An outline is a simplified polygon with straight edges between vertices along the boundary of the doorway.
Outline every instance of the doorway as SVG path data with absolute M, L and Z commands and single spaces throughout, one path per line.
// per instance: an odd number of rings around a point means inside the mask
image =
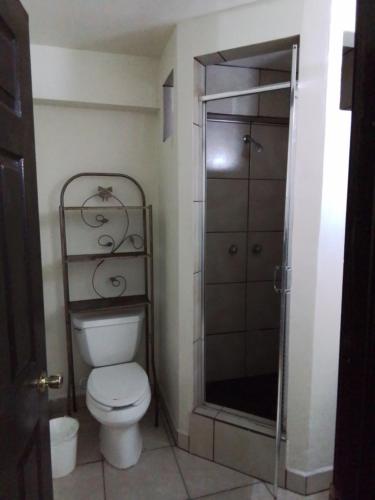
M 294 97 L 297 62 L 297 47 L 265 55 L 232 60 L 206 67 L 206 96 L 202 98 L 203 104 L 205 185 L 206 199 L 203 236 L 204 240 L 204 325 L 205 335 L 203 391 L 206 403 L 236 412 L 244 413 L 273 427 L 281 412 L 285 357 L 285 336 L 287 321 L 289 282 L 289 229 L 291 222 L 289 189 L 291 181 Z

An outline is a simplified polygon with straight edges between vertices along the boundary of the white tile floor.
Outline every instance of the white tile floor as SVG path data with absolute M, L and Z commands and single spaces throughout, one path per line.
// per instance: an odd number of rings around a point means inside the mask
M 271 487 L 247 475 L 192 455 L 173 446 L 165 426 L 162 421 L 158 429 L 153 426 L 153 416 L 150 411 L 141 422 L 144 442 L 144 450 L 137 465 L 126 470 L 118 470 L 103 461 L 99 451 L 98 436 L 99 426 L 86 410 L 80 410 L 78 417 L 80 421 L 77 461 L 77 466 L 74 472 L 68 476 L 54 481 L 54 500 L 178 500 L 203 498 L 209 500 L 272 500 Z M 306 497 L 280 490 L 278 500 L 328 500 L 328 492 Z

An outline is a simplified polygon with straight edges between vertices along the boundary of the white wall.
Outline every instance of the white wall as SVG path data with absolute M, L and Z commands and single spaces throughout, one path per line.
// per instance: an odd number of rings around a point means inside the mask
M 159 329 L 160 333 L 158 342 L 159 354 L 159 376 L 160 388 L 163 398 L 175 427 L 177 430 L 179 419 L 179 395 L 180 391 L 179 380 L 179 360 L 178 307 L 178 254 L 178 222 L 179 205 L 178 190 L 177 145 L 176 120 L 178 108 L 174 92 L 173 101 L 172 135 L 162 143 L 163 125 L 163 117 L 161 112 L 159 116 L 159 130 L 158 137 L 160 160 L 160 164 L 158 181 L 159 203 L 159 256 L 159 288 L 160 314 Z M 160 100 L 162 93 L 162 87 L 172 70 L 176 68 L 177 61 L 176 40 L 175 31 L 171 36 L 161 59 L 159 73 L 159 86 Z M 174 85 L 177 86 L 176 73 L 174 71 Z
M 193 406 L 193 332 L 194 308 L 193 275 L 194 269 L 192 245 L 193 238 L 193 172 L 196 160 L 194 155 L 193 140 L 194 86 L 193 57 L 201 55 L 301 34 L 300 72 L 300 88 L 297 106 L 297 121 L 298 125 L 295 184 L 293 194 L 295 215 L 292 239 L 292 265 L 293 269 L 290 328 L 288 407 L 288 440 L 287 465 L 306 474 L 332 465 L 333 453 L 337 379 L 338 343 L 340 319 L 340 300 L 342 281 L 342 257 L 344 233 L 347 163 L 348 116 L 342 117 L 342 135 L 339 140 L 341 152 L 337 154 L 337 131 L 339 75 L 341 60 L 341 46 L 342 22 L 331 25 L 331 5 L 333 1 L 335 23 L 340 13 L 340 5 L 335 0 L 270 0 L 184 22 L 178 25 L 176 43 L 177 61 L 175 69 L 177 109 L 177 165 L 174 156 L 169 157 L 170 168 L 178 168 L 178 175 L 170 178 L 170 190 L 178 189 L 179 196 L 178 219 L 178 244 L 171 248 L 172 253 L 178 252 L 178 297 L 178 331 L 179 382 L 178 387 L 179 406 L 177 428 L 182 433 L 188 433 L 189 413 Z
M 295 215 L 292 244 L 293 274 L 291 305 L 288 405 L 288 467 L 307 472 L 332 464 L 333 436 L 336 388 L 344 213 L 346 186 L 347 150 L 341 148 L 342 157 L 336 156 L 337 127 L 336 119 L 341 23 L 331 27 L 330 9 L 333 1 L 335 17 L 340 10 L 340 0 L 269 0 L 184 22 L 178 25 L 165 50 L 158 71 L 155 60 L 135 58 L 133 62 L 126 56 L 113 56 L 61 49 L 33 47 L 32 54 L 34 96 L 46 102 L 74 104 L 78 108 L 40 105 L 35 107 L 36 143 L 40 204 L 49 372 L 66 371 L 64 338 L 62 289 L 57 211 L 59 190 L 68 176 L 83 170 L 118 170 L 136 176 L 144 186 L 151 203 L 160 205 L 157 218 L 160 226 L 160 260 L 158 264 L 160 294 L 159 347 L 160 379 L 163 395 L 177 430 L 187 435 L 189 416 L 193 406 L 194 368 L 193 358 L 194 279 L 193 167 L 197 161 L 193 148 L 194 81 L 193 58 L 200 55 L 301 34 L 300 83 L 297 116 L 299 126 L 295 185 L 294 189 Z M 157 108 L 162 86 L 172 67 L 175 71 L 175 134 L 161 145 L 161 121 L 154 115 L 143 111 Z M 340 145 L 348 134 L 346 114 L 342 122 Z M 108 107 L 144 109 L 140 112 L 110 111 Z M 85 109 L 81 106 L 96 106 L 104 109 Z
M 178 65 L 177 70 L 177 114 L 179 189 L 180 204 L 179 219 L 179 281 L 180 291 L 179 295 L 180 383 L 180 411 L 179 430 L 183 433 L 187 433 L 189 417 L 193 404 L 194 369 L 193 364 L 193 325 L 194 317 L 193 290 L 194 252 L 192 252 L 193 230 L 193 212 L 192 208 L 193 194 L 193 165 L 195 160 L 193 154 L 193 130 L 192 126 L 194 109 L 193 92 L 194 82 L 193 57 L 232 48 L 260 43 L 275 39 L 290 37 L 299 34 L 303 3 L 298 0 L 271 0 L 221 12 L 214 15 L 206 16 L 182 23 L 177 28 Z M 285 14 L 293 11 L 293 15 Z
M 157 58 L 105 53 L 46 46 L 32 45 L 31 50 L 33 90 L 34 99 L 55 102 L 95 106 L 149 110 L 154 111 L 158 109 L 157 75 L 159 62 Z
M 59 194 L 63 183 L 73 174 L 84 171 L 111 172 L 125 173 L 135 177 L 145 189 L 148 202 L 155 206 L 157 219 L 158 192 L 157 188 L 158 170 L 156 143 L 157 115 L 146 112 L 134 112 L 47 105 L 34 105 L 39 207 L 40 215 L 46 332 L 48 372 L 67 374 L 62 277 L 58 212 Z M 87 369 L 76 355 L 76 382 L 87 373 Z M 67 387 L 65 383 L 63 389 L 56 391 L 50 391 L 50 397 L 61 397 L 66 395 Z

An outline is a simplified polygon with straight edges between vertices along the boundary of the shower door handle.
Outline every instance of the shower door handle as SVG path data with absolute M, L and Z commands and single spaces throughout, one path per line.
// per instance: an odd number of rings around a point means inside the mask
M 282 266 L 278 265 L 274 267 L 273 282 L 273 287 L 275 292 L 279 294 L 283 293 L 290 294 L 290 278 L 291 266 Z M 279 283 L 281 283 L 281 287 L 278 286 Z M 279 273 L 281 274 L 280 279 L 279 278 Z
M 281 280 L 278 280 L 278 276 L 281 271 L 282 273 L 282 266 L 277 265 L 277 266 L 274 267 L 273 282 L 273 287 L 275 292 L 279 294 L 282 293 L 283 289 L 278 286 L 278 282 L 281 282 Z

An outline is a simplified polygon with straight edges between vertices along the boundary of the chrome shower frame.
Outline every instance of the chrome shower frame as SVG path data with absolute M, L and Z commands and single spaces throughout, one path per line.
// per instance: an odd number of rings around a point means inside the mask
M 289 320 L 289 301 L 291 286 L 291 247 L 290 234 L 293 220 L 292 189 L 294 178 L 295 148 L 296 139 L 295 108 L 298 82 L 297 78 L 298 64 L 298 45 L 294 44 L 292 48 L 291 81 L 255 87 L 241 91 L 226 92 L 200 96 L 202 123 L 202 144 L 203 188 L 204 198 L 202 219 L 201 272 L 202 277 L 201 284 L 201 340 L 202 344 L 201 355 L 200 379 L 201 384 L 200 393 L 200 403 L 208 404 L 205 400 L 205 286 L 205 251 L 206 229 L 206 191 L 207 187 L 206 166 L 206 107 L 208 102 L 237 97 L 286 89 L 290 89 L 290 102 L 287 167 L 283 243 L 283 262 L 281 268 L 281 285 L 279 292 L 281 296 L 280 316 L 278 379 L 277 416 L 275 430 L 275 462 L 274 485 L 274 497 L 277 498 L 279 479 L 279 467 L 281 459 L 281 442 L 286 438 L 283 434 L 286 424 L 286 415 L 284 409 L 286 398 L 286 360 L 288 344 Z

